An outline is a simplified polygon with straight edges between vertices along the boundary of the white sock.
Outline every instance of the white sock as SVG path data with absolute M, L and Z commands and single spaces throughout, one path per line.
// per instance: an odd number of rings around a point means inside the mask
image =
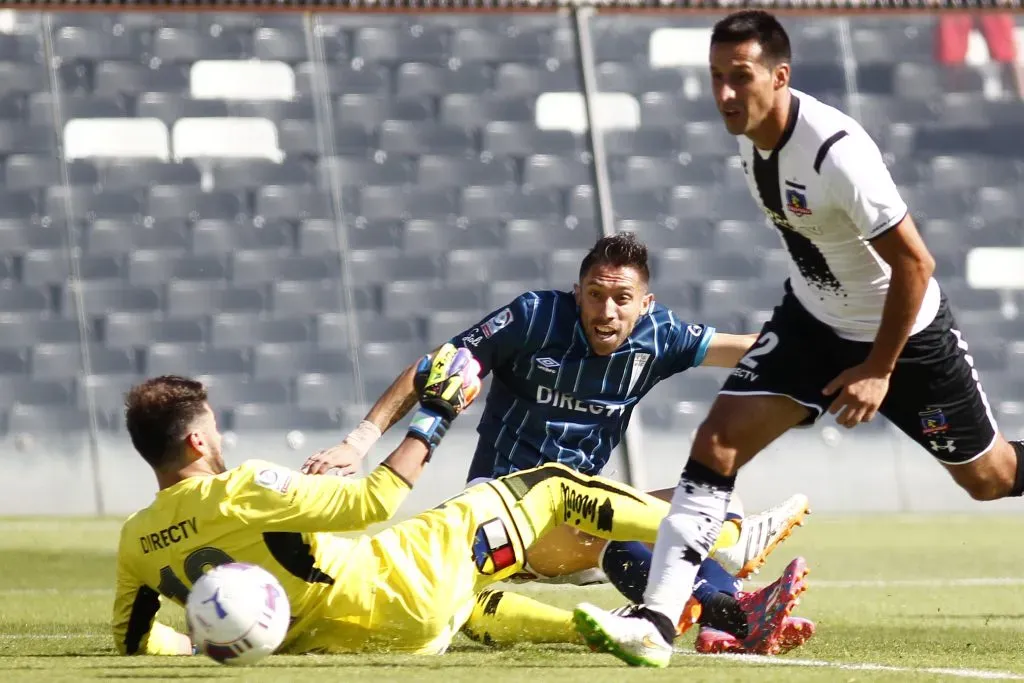
M 720 533 L 733 487 L 734 477 L 724 477 L 701 465 L 690 460 L 674 493 L 669 512 L 660 525 L 644 600 L 646 606 L 667 616 L 673 624 L 678 624 L 687 600 L 691 595 L 698 570 Z

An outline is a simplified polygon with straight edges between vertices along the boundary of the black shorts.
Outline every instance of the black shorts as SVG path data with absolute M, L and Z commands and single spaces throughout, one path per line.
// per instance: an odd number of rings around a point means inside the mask
M 931 324 L 909 338 L 890 380 L 889 390 L 879 412 L 943 464 L 962 464 L 977 458 L 992 447 L 997 433 L 997 427 L 964 340 L 943 293 L 937 315 Z M 727 394 L 784 395 L 809 408 L 813 413 L 803 424 L 813 424 L 828 408 L 836 397 L 822 395 L 822 389 L 845 369 L 864 362 L 872 343 L 850 341 L 840 337 L 828 326 L 812 316 L 794 296 L 787 281 L 785 296 L 761 331 L 757 342 L 726 380 L 721 392 Z

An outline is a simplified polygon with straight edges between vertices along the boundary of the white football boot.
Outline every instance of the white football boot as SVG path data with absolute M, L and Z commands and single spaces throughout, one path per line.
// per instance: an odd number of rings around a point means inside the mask
M 671 643 L 666 642 L 654 623 L 640 616 L 630 616 L 637 609 L 635 605 L 610 611 L 604 610 L 588 603 L 581 603 L 574 611 L 575 628 L 592 650 L 611 654 L 630 665 L 664 668 L 668 666 L 673 650 Z
M 730 573 L 742 580 L 759 571 L 772 551 L 791 534 L 794 528 L 803 524 L 805 516 L 810 513 L 808 497 L 802 494 L 796 494 L 776 507 L 760 513 L 744 517 L 741 522 L 739 540 L 732 546 L 714 551 L 711 557 L 718 562 Z

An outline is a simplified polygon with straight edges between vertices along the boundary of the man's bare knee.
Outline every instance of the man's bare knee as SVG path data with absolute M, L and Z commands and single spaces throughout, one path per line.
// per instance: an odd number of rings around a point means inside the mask
M 736 449 L 730 445 L 730 439 L 727 426 L 721 420 L 709 417 L 697 430 L 691 450 L 691 459 L 704 465 L 724 476 L 731 476 L 735 474 L 736 469 Z
M 962 465 L 946 465 L 956 482 L 976 501 L 994 501 L 1008 496 L 1014 488 L 1017 470 L 1016 454 L 1012 447 L 1001 438 L 991 450 L 975 461 Z

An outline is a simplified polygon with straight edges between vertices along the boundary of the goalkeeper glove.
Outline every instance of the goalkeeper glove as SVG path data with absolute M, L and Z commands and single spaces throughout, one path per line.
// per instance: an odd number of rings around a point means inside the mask
M 407 435 L 424 442 L 428 448 L 428 460 L 454 420 L 479 394 L 481 386 L 479 375 L 480 365 L 468 350 L 448 343 L 442 346 L 433 357 L 425 356 L 418 363 L 414 377 L 414 386 L 421 406 L 413 417 Z

